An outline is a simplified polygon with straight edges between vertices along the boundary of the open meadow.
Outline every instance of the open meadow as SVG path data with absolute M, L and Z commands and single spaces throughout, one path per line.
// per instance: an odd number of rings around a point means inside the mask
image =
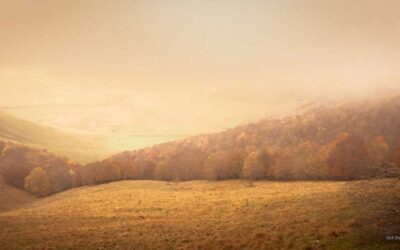
M 385 240 L 385 236 L 398 231 L 398 217 L 394 217 L 394 208 L 399 202 L 399 182 L 395 179 L 382 179 L 344 182 L 330 182 L 326 181 L 312 182 L 275 182 L 263 181 L 251 183 L 241 180 L 213 182 L 203 181 L 177 182 L 145 181 L 122 181 L 102 185 L 81 187 L 44 198 L 28 200 L 26 204 L 14 209 L 0 212 L 0 249 L 13 249 L 398 249 L 398 243 Z
M 281 250 L 400 250 L 400 0 L 185 0 L 120 0 L 116 1 L 76 0 L 0 0 L 0 250 Z

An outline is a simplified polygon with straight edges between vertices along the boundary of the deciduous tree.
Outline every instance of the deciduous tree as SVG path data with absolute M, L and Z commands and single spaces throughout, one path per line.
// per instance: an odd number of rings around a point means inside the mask
M 368 166 L 369 155 L 367 150 L 366 145 L 362 138 L 354 135 L 350 135 L 346 133 L 340 133 L 335 140 L 330 143 L 327 160 L 326 161 L 328 168 L 328 172 L 329 176 L 336 178 L 345 179 L 349 179 L 363 176 L 363 175 L 367 174 Z
M 251 153 L 247 156 L 244 162 L 243 171 L 243 176 L 244 178 L 253 179 L 259 179 L 266 178 L 269 169 L 274 163 L 274 161 L 271 155 L 267 150 L 262 149 Z
M 49 174 L 41 167 L 35 167 L 25 179 L 25 190 L 32 193 L 33 194 L 39 196 L 46 196 L 52 193 L 53 193 L 54 188 L 53 190 L 54 185 Z

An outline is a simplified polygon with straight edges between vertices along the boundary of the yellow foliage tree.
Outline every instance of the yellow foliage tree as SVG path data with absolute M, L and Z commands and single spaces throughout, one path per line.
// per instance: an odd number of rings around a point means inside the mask
M 31 193 L 38 196 L 46 196 L 52 193 L 53 193 L 53 186 L 52 181 L 50 177 L 46 171 L 43 168 L 39 167 L 35 167 L 25 179 L 25 185 L 24 183 L 25 190 L 26 190 Z

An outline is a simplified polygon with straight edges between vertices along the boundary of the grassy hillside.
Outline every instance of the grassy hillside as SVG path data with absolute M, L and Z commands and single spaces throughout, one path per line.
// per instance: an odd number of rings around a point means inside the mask
M 2 211 L 14 209 L 30 203 L 36 200 L 36 198 L 28 193 L 14 187 L 12 187 L 6 184 L 3 180 L 1 176 L 0 177 L 0 212 Z
M 198 249 L 398 249 L 398 243 L 385 241 L 384 236 L 394 231 L 398 233 L 398 214 L 392 214 L 394 204 L 399 201 L 399 193 L 394 190 L 400 188 L 398 180 L 392 179 L 367 181 L 341 182 L 255 182 L 253 187 L 243 180 L 214 182 L 198 181 L 175 183 L 152 181 L 126 181 L 75 189 L 44 198 L 19 209 L 0 213 L 0 245 L 5 249 Z
M 400 96 L 392 96 L 383 98 L 332 106 L 313 108 L 300 114 L 280 119 L 268 119 L 234 128 L 220 133 L 200 135 L 143 149 L 123 152 L 112 156 L 105 160 L 87 165 L 84 169 L 82 180 L 84 184 L 93 184 L 126 179 L 192 180 L 197 179 L 229 179 L 244 178 L 285 180 L 358 179 L 376 177 L 392 177 L 400 175 Z
M 16 142 L 28 145 L 47 149 L 53 152 L 67 157 L 74 160 L 84 163 L 91 161 L 97 160 L 107 155 L 106 150 L 98 139 L 81 136 L 68 134 L 58 130 L 40 125 L 21 119 L 12 116 L 4 112 L 0 111 L 0 140 Z

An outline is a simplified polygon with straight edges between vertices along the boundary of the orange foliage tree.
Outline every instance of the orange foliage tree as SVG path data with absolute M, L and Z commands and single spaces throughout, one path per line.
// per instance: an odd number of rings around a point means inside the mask
M 79 164 L 72 162 L 65 158 L 52 154 L 45 150 L 12 143 L 6 143 L 1 153 L 0 159 L 1 171 L 5 181 L 9 184 L 22 189 L 28 186 L 25 185 L 26 178 L 35 168 L 40 167 L 52 181 L 51 190 L 45 193 L 53 193 L 68 189 L 73 187 L 79 185 L 78 177 L 76 173 Z M 39 170 L 35 170 L 36 172 L 40 172 Z
M 395 143 L 392 148 L 390 155 L 390 162 L 397 167 L 400 168 L 400 137 Z
M 249 179 L 259 179 L 266 178 L 269 169 L 274 163 L 273 157 L 271 155 L 267 150 L 261 149 L 260 149 L 249 154 L 246 158 L 244 162 L 243 171 L 243 177 Z
M 395 148 L 397 149 L 393 150 L 391 157 L 391 162 L 396 166 L 400 168 L 400 148 Z
M 204 178 L 214 180 L 226 179 L 230 179 L 239 178 L 242 170 L 242 166 L 243 162 L 242 161 L 241 156 L 238 152 L 236 153 L 230 152 L 225 150 L 221 150 L 210 154 L 205 162 L 204 167 Z
M 54 189 L 53 186 L 54 185 L 52 180 L 48 173 L 42 168 L 40 167 L 35 167 L 25 179 L 25 190 L 26 190 L 31 193 L 38 196 L 46 196 L 52 193 Z
M 366 145 L 362 138 L 354 135 L 350 135 L 346 133 L 340 133 L 335 140 L 330 143 L 328 151 L 328 155 L 326 161 L 328 168 L 328 175 L 333 178 L 346 179 L 361 177 L 368 174 L 368 170 L 369 156 Z

